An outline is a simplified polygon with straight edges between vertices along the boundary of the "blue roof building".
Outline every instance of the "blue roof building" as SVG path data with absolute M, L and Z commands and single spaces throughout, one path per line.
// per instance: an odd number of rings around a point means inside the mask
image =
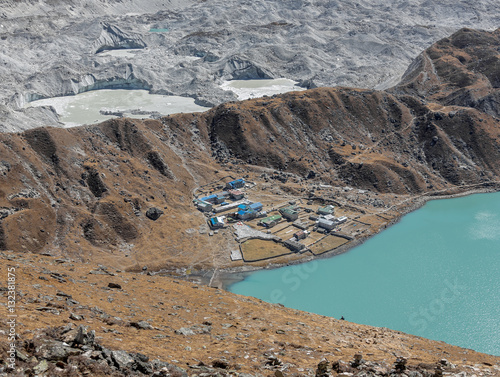
M 235 189 L 244 187 L 245 183 L 246 182 L 242 179 L 238 179 L 227 183 L 226 186 L 229 189 Z
M 255 218 L 257 213 L 257 212 L 249 208 L 249 209 L 244 210 L 242 209 L 238 210 L 238 218 L 242 220 L 246 220 Z
M 253 209 L 255 211 L 261 211 L 263 207 L 263 205 L 259 202 L 255 202 L 257 203 L 253 203 L 249 205 L 249 208 Z
M 209 224 L 210 228 L 214 229 L 219 228 L 223 228 L 224 226 L 224 220 L 220 217 L 213 217 L 209 219 Z
M 203 201 L 211 203 L 215 203 L 217 200 L 217 195 L 215 194 L 207 196 L 199 199 L 202 201 Z

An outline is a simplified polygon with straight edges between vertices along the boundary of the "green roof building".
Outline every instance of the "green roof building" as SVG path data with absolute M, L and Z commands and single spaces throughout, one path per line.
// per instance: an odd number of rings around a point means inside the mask
M 318 208 L 317 213 L 321 215 L 330 215 L 334 213 L 334 206 L 332 205 L 328 205 L 323 207 Z
M 212 211 L 213 207 L 212 204 L 198 199 L 194 199 L 193 201 L 197 208 L 203 212 L 208 212 Z
M 260 224 L 266 227 L 270 228 L 276 225 L 282 218 L 282 216 L 280 215 L 272 215 L 274 216 L 269 216 L 265 218 L 263 218 L 260 222 Z
M 291 221 L 293 221 L 297 219 L 298 218 L 298 214 L 299 212 L 296 206 L 290 206 L 283 208 L 279 209 L 279 213 L 280 212 L 282 216 Z

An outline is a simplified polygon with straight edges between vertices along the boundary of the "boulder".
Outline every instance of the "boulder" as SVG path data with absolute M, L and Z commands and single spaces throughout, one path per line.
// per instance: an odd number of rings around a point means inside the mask
M 187 336 L 194 335 L 195 333 L 192 329 L 188 328 L 181 328 L 175 331 L 177 334 Z
M 356 368 L 362 364 L 364 362 L 362 354 L 358 353 L 359 354 L 355 354 L 352 363 L 351 361 L 351 366 L 354 368 Z
M 146 215 L 148 218 L 154 221 L 155 221 L 164 213 L 161 209 L 154 207 L 147 209 Z
M 94 330 L 88 331 L 88 328 L 82 325 L 80 325 L 77 330 L 77 332 L 73 342 L 74 345 L 91 345 L 94 343 L 95 339 L 95 332 Z
M 127 368 L 131 367 L 134 363 L 135 361 L 133 357 L 129 355 L 126 351 L 119 350 L 117 351 L 112 351 L 111 353 L 111 357 L 113 361 L 117 368 L 121 369 L 123 368 Z
M 149 362 L 149 357 L 146 355 L 139 353 L 133 353 L 129 354 L 136 360 L 137 363 L 139 361 L 145 363 Z
M 153 373 L 153 369 L 151 365 L 149 363 L 140 361 L 136 361 L 133 368 L 134 370 L 146 375 L 150 375 Z
M 187 336 L 198 334 L 209 334 L 211 331 L 211 326 L 203 325 L 194 325 L 189 328 L 181 328 L 177 330 L 175 330 L 176 334 Z
M 315 374 L 316 377 L 328 377 L 329 375 L 328 371 L 329 367 L 329 361 L 326 359 L 323 359 L 318 365 Z
M 76 313 L 71 313 L 69 317 L 71 319 L 77 321 L 79 321 L 83 319 L 83 316 L 75 314 Z
M 134 327 L 138 329 L 149 330 L 153 329 L 152 325 L 146 321 L 141 321 L 137 322 L 132 322 L 131 321 L 130 326 Z
M 37 376 L 47 371 L 49 367 L 47 360 L 43 360 L 33 368 L 33 370 Z
M 349 364 L 341 360 L 339 360 L 332 363 L 332 370 L 337 373 L 348 373 L 352 371 L 352 369 Z
M 394 365 L 395 370 L 399 373 L 401 373 L 406 370 L 407 359 L 404 357 L 398 357 L 395 362 Z
M 271 366 L 276 366 L 274 367 L 281 366 L 283 364 L 281 360 L 280 360 L 275 356 L 269 356 L 266 362 L 266 365 Z
M 37 347 L 37 353 L 44 359 L 51 361 L 66 361 L 69 356 L 75 356 L 80 354 L 83 352 L 80 350 L 69 346 L 65 343 L 60 341 L 54 340 L 45 340 L 41 346 Z
M 161 372 L 157 375 L 163 375 L 165 376 L 170 375 L 174 375 L 178 377 L 186 377 L 188 376 L 187 372 L 183 369 L 174 365 L 155 359 L 150 363 L 154 370 L 158 370 Z
M 24 362 L 27 362 L 29 358 L 29 355 L 17 349 L 16 350 L 16 358 Z
M 228 369 L 229 367 L 229 365 L 227 361 L 226 360 L 218 359 L 213 361 L 212 366 L 215 368 L 224 369 Z

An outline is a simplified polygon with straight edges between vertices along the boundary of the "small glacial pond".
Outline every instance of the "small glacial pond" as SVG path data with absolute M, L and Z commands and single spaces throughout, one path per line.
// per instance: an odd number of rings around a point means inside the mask
M 264 95 L 271 96 L 275 94 L 279 94 L 294 91 L 302 91 L 307 89 L 297 86 L 297 82 L 284 78 L 279 79 L 270 79 L 248 80 L 236 80 L 226 81 L 220 86 L 224 90 L 228 90 L 232 91 L 237 95 L 239 100 L 243 100 L 253 98 L 263 97 Z
M 53 106 L 58 114 L 62 123 L 67 127 L 71 127 L 86 124 L 91 124 L 100 122 L 117 117 L 109 114 L 113 113 L 122 112 L 123 116 L 133 118 L 147 118 L 157 115 L 165 115 L 184 112 L 182 113 L 202 112 L 208 110 L 209 108 L 196 105 L 193 98 L 176 96 L 171 96 L 151 94 L 144 90 L 127 90 L 105 89 L 86 92 L 72 96 L 56 97 L 34 101 L 28 104 L 28 106 Z

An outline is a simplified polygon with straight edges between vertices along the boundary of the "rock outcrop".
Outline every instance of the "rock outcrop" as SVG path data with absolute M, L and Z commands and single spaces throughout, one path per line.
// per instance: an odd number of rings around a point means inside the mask
M 151 376 L 158 377 L 174 375 L 187 377 L 187 372 L 177 366 L 157 359 L 151 361 L 147 355 L 139 353 L 129 353 L 123 350 L 110 350 L 95 341 L 94 336 L 95 331 L 81 325 L 75 328 L 75 324 L 71 323 L 65 326 L 43 329 L 32 339 L 24 343 L 23 347 L 16 348 L 16 367 L 0 367 L 0 376 L 5 376 L 4 372 L 18 374 L 22 371 L 29 375 L 33 372 L 39 376 L 56 377 L 71 374 L 77 376 L 87 375 L 98 376 Z

